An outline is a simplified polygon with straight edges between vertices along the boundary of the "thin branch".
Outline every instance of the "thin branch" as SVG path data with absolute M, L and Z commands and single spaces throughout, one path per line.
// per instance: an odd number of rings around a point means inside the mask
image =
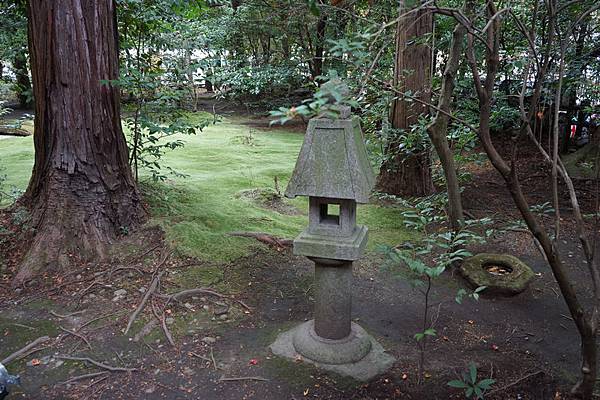
M 383 81 L 377 78 L 372 77 L 372 80 L 378 83 L 388 90 L 392 91 L 396 94 L 408 99 L 412 100 L 420 104 L 430 107 L 435 110 L 447 116 L 453 120 L 460 123 L 477 134 L 478 130 L 466 121 L 448 112 L 429 102 L 424 101 L 416 97 L 403 92 L 395 88 L 389 83 Z
M 136 368 L 127 368 L 110 366 L 101 362 L 95 360 L 88 357 L 80 357 L 61 355 L 59 355 L 54 357 L 56 358 L 66 360 L 86 362 L 94 365 L 100 368 L 105 369 L 111 372 L 133 372 L 139 370 Z
M 6 365 L 17 359 L 28 352 L 35 347 L 50 340 L 50 337 L 46 336 L 42 336 L 32 342 L 21 349 L 13 353 L 7 357 L 3 359 L 0 363 Z
M 80 380 L 89 379 L 108 374 L 110 372 L 104 371 L 100 372 L 98 372 L 85 374 L 73 377 L 59 384 L 60 385 L 67 385 Z
M 523 381 L 528 379 L 541 373 L 544 373 L 544 371 L 540 370 L 526 375 L 520 378 L 513 382 L 499 388 L 486 393 L 486 396 L 490 396 L 496 393 L 498 393 L 506 390 L 507 389 L 516 385 Z
M 219 378 L 219 382 L 232 381 L 244 381 L 248 380 L 257 381 L 270 381 L 267 379 L 262 377 L 256 376 L 249 376 L 245 377 L 223 377 Z
M 59 326 L 59 329 L 84 341 L 90 350 L 92 349 L 92 347 L 88 339 L 84 336 L 75 331 L 72 331 L 65 328 L 61 326 Z
M 76 311 L 71 313 L 65 314 L 65 315 L 57 313 L 51 310 L 49 310 L 49 313 L 54 316 L 59 318 L 64 319 L 73 316 L 85 313 L 87 310 Z

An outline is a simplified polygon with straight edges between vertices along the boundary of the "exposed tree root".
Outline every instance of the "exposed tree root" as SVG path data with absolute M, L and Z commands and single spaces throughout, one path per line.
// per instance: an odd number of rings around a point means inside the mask
M 159 282 L 164 272 L 160 272 L 158 275 L 154 276 L 149 287 L 135 311 L 134 311 L 130 317 L 126 328 L 124 332 L 125 336 L 128 333 L 135 320 L 136 320 L 141 311 L 143 310 L 151 295 L 157 290 Z
M 176 301 L 180 301 L 183 299 L 191 296 L 204 294 L 235 301 L 243 307 L 248 311 L 252 311 L 252 309 L 241 300 L 235 299 L 230 296 L 219 293 L 209 288 L 195 288 L 189 289 L 173 294 L 169 295 L 160 295 L 160 297 L 167 298 L 167 304 L 174 300 Z
M 6 365 L 24 355 L 28 353 L 29 351 L 37 346 L 50 340 L 50 337 L 44 336 L 35 340 L 21 349 L 15 352 L 4 359 L 0 363 Z
M 279 238 L 275 237 L 267 233 L 259 232 L 230 232 L 229 234 L 230 236 L 245 237 L 254 238 L 259 241 L 268 245 L 274 247 L 279 251 L 287 247 L 292 246 L 294 240 Z

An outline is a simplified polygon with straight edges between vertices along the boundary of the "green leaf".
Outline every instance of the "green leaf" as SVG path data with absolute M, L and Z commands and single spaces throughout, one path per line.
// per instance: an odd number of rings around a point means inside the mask
M 431 336 L 436 336 L 437 334 L 436 330 L 432 328 L 428 328 L 430 329 L 426 329 L 423 333 L 426 335 Z
M 455 388 L 464 389 L 469 387 L 466 383 L 460 380 L 452 380 L 447 383 L 448 386 Z
M 490 387 L 496 382 L 494 379 L 486 378 L 488 379 L 484 379 L 479 382 L 478 381 L 478 386 L 483 389 L 485 390 L 490 389 Z
M 456 297 L 455 295 L 455 300 L 458 304 L 462 304 L 462 300 L 463 298 L 467 293 L 468 292 L 464 289 L 459 289 L 457 292 Z
M 309 9 L 312 14 L 316 16 L 320 16 L 320 11 L 317 5 L 316 0 L 308 0 Z
M 477 373 L 477 369 L 475 364 L 474 363 L 470 363 L 469 368 L 469 375 L 471 382 L 471 383 L 475 384 L 476 383 Z

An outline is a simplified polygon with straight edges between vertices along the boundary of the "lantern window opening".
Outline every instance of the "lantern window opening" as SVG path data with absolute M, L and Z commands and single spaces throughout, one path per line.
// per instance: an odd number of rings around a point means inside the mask
M 321 224 L 332 225 L 340 225 L 340 203 L 320 203 L 319 221 Z

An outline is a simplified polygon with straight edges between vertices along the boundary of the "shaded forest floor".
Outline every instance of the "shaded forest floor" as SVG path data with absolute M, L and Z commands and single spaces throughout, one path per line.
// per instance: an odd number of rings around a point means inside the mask
M 185 138 L 186 148 L 166 156 L 168 165 L 189 175 L 186 179 L 172 178 L 165 184 L 143 184 L 153 217 L 146 227 L 125 237 L 106 264 L 81 265 L 67 276 L 53 277 L 13 290 L 9 282 L 19 259 L 20 242 L 11 234 L 26 226 L 26 216 L 19 209 L 0 213 L 0 225 L 7 234 L 0 237 L 0 359 L 45 334 L 51 338 L 30 354 L 9 365 L 11 372 L 22 374 L 23 386 L 14 390 L 14 398 L 95 399 L 435 399 L 463 398 L 462 393 L 445 385 L 458 377 L 471 361 L 477 364 L 480 378 L 491 377 L 497 380 L 488 399 L 563 399 L 578 373 L 579 339 L 550 271 L 526 232 L 507 231 L 473 250 L 515 254 L 530 265 L 537 275 L 527 292 L 512 298 L 484 298 L 459 305 L 454 301 L 455 293 L 466 284 L 449 270 L 436 285 L 433 299 L 440 311 L 435 327 L 439 334 L 429 342 L 425 385 L 416 385 L 416 348 L 412 336 L 421 329 L 422 297 L 393 271 L 381 268 L 383 259 L 375 250 L 377 244 L 398 244 L 416 235 L 402 224 L 400 207 L 373 204 L 359 208 L 360 222 L 369 226 L 371 236 L 368 255 L 356 264 L 353 317 L 399 360 L 391 371 L 369 383 L 361 383 L 317 370 L 302 362 L 289 362 L 273 356 L 267 348 L 277 334 L 312 316 L 312 264 L 277 242 L 266 244 L 253 239 L 228 235 L 234 231 L 257 231 L 292 239 L 306 223 L 306 203 L 304 199 L 284 200 L 277 195 L 287 184 L 302 138 L 297 129 L 269 129 L 260 122 L 232 118 L 207 129 L 201 136 Z M 511 202 L 498 176 L 488 165 L 472 169 L 476 178 L 465 189 L 466 208 L 477 217 L 490 216 L 504 222 L 516 219 Z M 7 185 L 25 188 L 32 161 L 31 138 L 12 138 L 0 142 L 0 164 L 8 168 Z M 205 289 L 179 302 L 157 297 L 149 302 L 127 335 L 123 333 L 129 318 L 162 271 L 158 292 L 166 295 L 193 288 Z M 563 244 L 569 268 L 583 294 L 589 283 L 580 269 L 580 252 L 571 227 L 566 223 Z M 130 372 L 111 372 L 75 381 L 67 381 L 82 374 L 108 372 L 105 368 L 59 357 L 88 357 L 108 365 L 137 369 Z M 544 201 L 547 182 L 528 186 L 533 205 Z M 523 164 L 525 173 L 541 168 L 532 154 Z M 165 331 L 172 335 L 175 346 L 169 344 Z M 265 380 L 225 380 L 257 377 Z

